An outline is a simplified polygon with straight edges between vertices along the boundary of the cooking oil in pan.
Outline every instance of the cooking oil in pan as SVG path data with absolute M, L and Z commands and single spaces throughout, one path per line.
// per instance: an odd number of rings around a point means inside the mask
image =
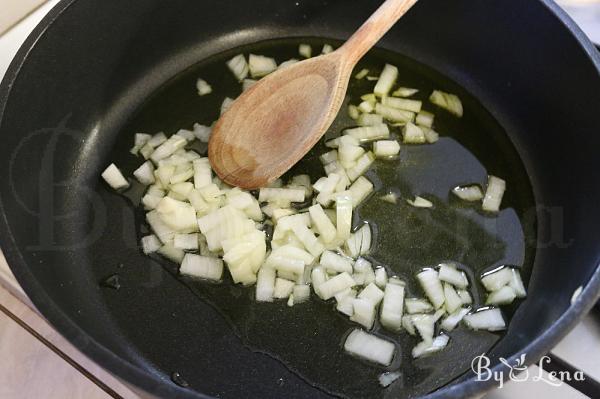
M 360 62 L 356 70 L 368 68 L 371 76 L 377 76 L 386 62 L 400 68 L 399 84 L 421 90 L 413 98 L 423 100 L 425 110 L 436 112 L 435 127 L 442 137 L 433 145 L 403 145 L 399 158 L 393 162 L 377 161 L 366 176 L 375 183 L 375 193 L 357 209 L 355 223 L 365 219 L 375 231 L 373 247 L 369 257 L 375 266 L 384 266 L 390 275 L 397 275 L 407 282 L 408 297 L 424 297 L 413 276 L 424 267 L 434 266 L 444 261 L 456 261 L 469 275 L 475 306 L 481 305 L 483 299 L 477 282 L 482 272 L 502 264 L 522 265 L 522 276 L 527 282 L 533 260 L 534 225 L 530 219 L 525 223 L 524 213 L 535 205 L 528 177 L 515 149 L 504 131 L 485 109 L 467 92 L 438 73 L 403 56 L 375 48 Z M 356 359 L 344 353 L 341 345 L 347 331 L 358 326 L 334 310 L 332 302 L 324 302 L 313 296 L 309 302 L 288 307 L 285 302 L 259 303 L 254 302 L 254 287 L 234 286 L 227 276 L 222 284 L 203 283 L 178 276 L 176 266 L 164 260 L 158 260 L 201 300 L 211 304 L 228 322 L 249 349 L 274 357 L 309 383 L 331 394 L 347 397 L 410 397 L 432 391 L 452 381 L 468 370 L 473 357 L 488 350 L 502 337 L 498 334 L 470 331 L 463 326 L 450 333 L 450 343 L 444 351 L 426 358 L 413 360 L 409 351 L 419 340 L 405 333 L 393 334 L 376 325 L 374 333 L 395 341 L 400 351 L 391 367 L 383 368 Z M 314 51 L 325 43 L 319 39 L 295 39 L 264 42 L 227 52 L 203 61 L 171 80 L 144 104 L 124 130 L 123 135 L 131 138 L 135 132 L 164 132 L 171 134 L 196 122 L 208 124 L 217 119 L 221 102 L 226 96 L 234 98 L 241 93 L 241 87 L 224 65 L 235 54 L 250 52 L 275 57 L 279 62 L 296 57 L 299 43 L 311 43 Z M 504 178 L 508 186 L 499 215 L 484 214 L 478 206 L 462 202 L 450 194 L 451 188 L 463 184 L 478 183 L 485 186 L 488 173 Z M 345 111 L 348 103 L 357 104 L 361 95 L 373 91 L 374 81 L 353 79 L 350 83 L 346 103 L 327 134 L 331 136 L 354 124 Z M 427 99 L 433 88 L 458 93 L 465 107 L 465 116 L 459 119 L 434 107 Z M 320 143 L 289 172 L 288 176 L 307 172 L 314 178 L 324 175 L 318 157 L 327 149 Z M 212 83 L 214 91 L 210 96 L 198 97 L 193 90 L 198 76 Z M 379 386 L 378 377 L 383 371 L 401 371 L 401 377 L 388 388 Z M 435 204 L 431 209 L 415 209 L 404 201 L 416 195 L 424 196 Z M 378 198 L 392 191 L 400 197 L 397 204 L 387 203 Z M 195 149 L 204 154 L 207 148 L 200 146 Z M 516 306 L 504 313 L 509 317 Z

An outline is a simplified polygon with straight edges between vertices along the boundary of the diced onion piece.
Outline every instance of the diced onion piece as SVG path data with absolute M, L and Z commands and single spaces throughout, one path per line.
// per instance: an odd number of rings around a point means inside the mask
M 428 342 L 432 341 L 435 328 L 436 316 L 427 314 L 420 314 L 416 315 L 411 315 L 412 323 L 414 327 L 424 341 Z
M 299 60 L 294 58 L 287 60 L 281 63 L 278 67 L 278 69 L 282 69 L 286 67 L 294 64 L 299 62 Z
M 196 217 L 196 211 L 189 203 L 175 200 L 169 197 L 163 197 L 156 208 L 156 209 L 162 220 L 162 221 L 175 230 L 183 233 L 188 232 L 194 232 L 198 230 L 198 227 Z
M 311 58 L 312 54 L 312 49 L 310 45 L 308 44 L 300 44 L 299 47 L 298 51 L 301 56 L 305 58 Z
M 160 216 L 157 211 L 151 211 L 146 214 L 146 219 L 152 230 L 161 241 L 164 244 L 173 240 L 175 234 L 175 230 L 165 223 Z
M 444 289 L 445 303 L 446 311 L 449 313 L 453 313 L 463 305 L 461 298 L 458 295 L 456 291 L 453 286 L 447 283 L 443 284 Z
M 272 58 L 253 54 L 249 54 L 249 70 L 252 78 L 259 78 L 265 76 L 269 74 L 277 69 L 277 65 L 276 61 Z
M 336 197 L 336 210 L 337 232 L 337 237 L 342 240 L 346 240 L 350 237 L 352 222 L 352 208 L 353 210 L 352 198 L 350 195 L 344 194 L 338 194 Z
M 370 226 L 367 224 L 365 224 L 349 237 L 345 244 L 347 250 L 350 256 L 354 258 L 358 257 L 360 255 L 366 255 L 370 251 L 371 245 L 371 240 L 372 236 Z
M 171 184 L 170 187 L 172 193 L 175 193 L 185 200 L 186 199 L 187 199 L 191 192 L 194 188 L 193 184 L 189 182 L 181 182 L 179 183 Z
M 354 329 L 348 336 L 344 344 L 345 351 L 360 358 L 380 364 L 384 366 L 389 366 L 394 358 L 395 350 L 395 344 L 371 334 L 369 334 L 360 329 Z
M 440 325 L 441 329 L 446 330 L 444 331 L 450 332 L 455 329 L 462 319 L 471 311 L 470 307 L 466 308 L 461 308 L 457 310 L 453 313 L 449 315 L 444 319 L 442 321 Z
M 486 305 L 496 305 L 498 306 L 511 304 L 516 297 L 516 292 L 508 285 L 503 287 L 496 291 L 491 292 L 487 297 L 486 301 Z
M 413 144 L 422 144 L 426 142 L 426 138 L 423 129 L 409 122 L 404 126 L 403 133 L 403 142 Z
M 350 118 L 355 120 L 359 118 L 360 116 L 360 111 L 357 106 L 351 104 L 351 105 L 348 106 L 348 114 Z
M 377 96 L 382 97 L 387 96 L 390 91 L 395 83 L 398 75 L 398 68 L 390 64 L 386 64 L 383 69 L 381 74 L 374 89 L 374 92 Z
M 353 314 L 350 318 L 350 320 L 362 325 L 363 326 L 368 329 L 372 328 L 375 320 L 376 314 L 376 309 L 375 305 L 371 301 L 367 299 L 355 298 L 353 301 Z
M 525 298 L 527 294 L 520 273 L 517 269 L 513 268 L 511 268 L 512 276 L 510 283 L 509 281 L 509 286 L 513 289 L 515 293 L 517 298 Z
M 406 123 L 414 121 L 415 115 L 413 112 L 402 110 L 397 109 L 392 107 L 386 106 L 378 102 L 376 105 L 375 113 L 381 115 L 385 119 L 397 123 Z
M 394 284 L 387 284 L 385 287 L 384 297 L 381 309 L 380 318 L 381 324 L 387 329 L 394 332 L 398 332 L 402 327 L 403 306 L 405 291 L 405 286 Z
M 353 302 L 356 297 L 356 290 L 352 289 L 348 289 L 336 294 L 335 298 L 337 303 L 336 306 L 336 310 L 350 317 L 354 314 Z
M 172 242 L 167 242 L 156 252 L 164 257 L 176 263 L 181 263 L 183 260 L 185 255 L 184 251 L 173 246 Z
M 275 284 L 276 274 L 275 270 L 269 267 L 261 267 L 258 272 L 256 284 L 256 292 L 255 297 L 258 302 L 272 302 L 274 297 Z
M 464 289 L 468 286 L 468 280 L 464 272 L 458 269 L 452 265 L 443 263 L 445 264 L 440 264 L 439 273 L 439 278 L 440 280 L 451 284 L 457 288 Z
M 373 145 L 373 150 L 376 157 L 381 158 L 389 158 L 398 155 L 400 151 L 400 145 L 397 141 L 393 140 L 382 140 L 376 141 Z
M 420 113 L 422 106 L 422 102 L 417 100 L 413 100 L 401 98 L 389 97 L 384 97 L 382 101 L 383 105 L 402 110 L 409 111 L 416 113 Z
M 366 113 L 370 113 L 374 111 L 375 107 L 373 103 L 368 101 L 362 101 L 358 106 L 358 108 L 361 112 Z
M 156 133 L 158 134 L 153 135 L 151 139 L 147 142 L 147 145 L 151 146 L 152 148 L 156 148 L 161 145 L 168 140 L 167 139 L 166 135 L 162 132 Z
M 462 319 L 468 327 L 474 330 L 500 331 L 506 329 L 506 323 L 499 308 L 490 308 L 492 309 L 487 309 L 468 314 Z
M 366 172 L 374 161 L 375 160 L 375 156 L 371 151 L 367 152 L 357 160 L 355 165 L 346 171 L 349 179 L 352 181 L 354 181 Z
M 397 203 L 397 199 L 398 197 L 396 193 L 391 192 L 379 198 L 381 199 L 381 200 L 392 204 L 396 204 Z
M 340 179 L 340 175 L 336 173 L 332 173 L 327 177 L 323 177 L 318 180 L 314 183 L 313 188 L 320 193 L 332 193 L 334 190 Z
M 193 131 L 195 138 L 204 143 L 208 143 L 212 129 L 210 126 L 206 126 L 196 123 L 193 126 Z
M 310 298 L 310 286 L 308 285 L 302 284 L 298 284 L 294 286 L 292 294 L 294 298 L 294 304 L 297 304 L 305 302 L 309 300 Z
M 417 278 L 420 284 L 428 298 L 435 308 L 438 309 L 442 307 L 445 301 L 444 291 L 440 279 L 439 281 L 438 272 L 432 269 L 427 269 L 417 274 Z
M 150 158 L 153 162 L 157 163 L 161 160 L 167 158 L 180 149 L 181 149 L 188 143 L 182 136 L 176 135 L 172 135 L 153 152 Z
M 314 267 L 311 272 L 311 282 L 314 290 L 317 295 L 322 299 L 323 299 L 320 289 L 321 285 L 325 283 L 328 279 L 327 274 L 322 267 Z
M 435 118 L 434 114 L 426 111 L 421 110 L 416 116 L 415 123 L 420 126 L 431 129 L 433 126 L 434 118 Z
M 386 269 L 384 267 L 380 267 L 375 270 L 375 283 L 380 289 L 384 289 L 386 286 L 388 281 L 388 277 Z
M 152 154 L 154 151 L 154 147 L 153 147 L 148 143 L 144 144 L 139 150 L 139 152 L 144 158 L 145 159 L 149 159 Z
M 359 127 L 345 130 L 344 135 L 350 136 L 355 138 L 361 142 L 366 142 L 383 139 L 389 138 L 390 134 L 389 128 L 387 124 L 381 123 L 383 124 L 376 125 Z
M 279 255 L 271 253 L 267 258 L 265 264 L 269 267 L 271 267 L 278 271 L 293 273 L 297 275 L 302 275 L 304 272 L 305 262 L 299 259 L 294 259 Z
M 189 130 L 185 129 L 180 129 L 175 134 L 180 136 L 187 140 L 186 141 L 190 142 L 194 140 L 195 140 L 195 136 L 193 132 Z
M 340 163 L 344 168 L 348 168 L 354 166 L 358 158 L 362 156 L 366 152 L 363 148 L 359 146 L 356 139 L 350 136 L 342 136 L 340 139 L 340 144 L 338 150 L 339 159 Z
M 184 256 L 180 269 L 181 274 L 214 281 L 218 281 L 221 279 L 223 270 L 223 261 L 217 258 L 208 257 L 194 254 L 189 254 L 189 253 Z
M 288 298 L 292 293 L 295 283 L 295 282 L 280 278 L 276 278 L 275 283 L 273 297 L 279 299 Z
M 234 99 L 227 97 L 223 100 L 223 101 L 220 108 L 220 115 L 223 115 L 230 107 L 233 104 L 234 100 Z
M 368 69 L 364 68 L 363 68 L 355 75 L 355 79 L 359 80 L 362 79 L 368 75 L 369 71 Z
M 242 82 L 242 91 L 246 91 L 256 84 L 257 82 L 257 80 L 251 79 L 244 79 Z
M 375 114 L 360 114 L 357 118 L 357 122 L 359 126 L 372 126 L 379 125 L 383 123 L 383 116 Z
M 458 290 L 457 291 L 457 295 L 458 294 L 462 301 L 463 305 L 468 305 L 473 303 L 470 293 L 466 290 L 460 289 Z
M 324 267 L 328 271 L 339 273 L 346 272 L 351 274 L 353 271 L 352 262 L 348 259 L 341 256 L 331 251 L 325 250 L 321 256 L 319 264 Z
M 259 202 L 302 202 L 305 200 L 305 191 L 300 189 L 278 188 L 261 188 L 259 192 Z
M 497 212 L 499 211 L 503 196 L 506 189 L 506 182 L 502 179 L 495 176 L 490 175 L 488 179 L 488 183 L 485 195 L 482 204 L 482 209 L 486 211 L 493 212 Z
M 442 108 L 459 117 L 463 117 L 463 106 L 461 101 L 458 96 L 440 91 L 438 90 L 434 90 L 429 99 L 434 104 Z
M 238 81 L 244 80 L 248 75 L 249 69 L 248 64 L 244 55 L 240 54 L 227 61 L 227 65 Z
M 481 279 L 481 283 L 483 284 L 487 291 L 496 291 L 509 283 L 512 279 L 512 273 L 510 267 L 502 267 L 491 272 L 485 273 Z
M 414 207 L 419 208 L 429 208 L 433 207 L 433 203 L 430 201 L 426 199 L 419 196 L 416 196 L 414 200 L 407 199 L 407 203 Z
M 327 243 L 332 241 L 335 239 L 337 232 L 336 228 L 329 218 L 328 218 L 320 204 L 316 204 L 309 208 L 309 212 L 313 225 L 315 226 L 324 242 Z
M 306 251 L 300 248 L 295 247 L 291 245 L 284 245 L 272 251 L 271 256 L 280 256 L 284 258 L 294 259 L 303 261 L 307 265 L 312 264 L 315 259 L 315 257 Z M 298 274 L 300 271 L 294 272 Z
M 193 251 L 198 249 L 198 235 L 195 233 L 191 233 L 187 234 L 175 234 L 174 239 L 174 247 L 184 250 L 191 250 Z
M 402 318 L 402 326 L 409 334 L 413 336 L 417 334 L 416 333 L 415 327 L 413 323 L 413 317 L 417 315 L 404 315 Z
M 355 263 L 354 267 L 354 271 L 353 278 L 357 285 L 367 285 L 373 283 L 375 280 L 375 275 L 372 266 L 370 262 L 363 258 L 359 258 Z
M 136 133 L 134 137 L 134 146 L 131 148 L 130 153 L 134 155 L 137 155 L 140 149 L 146 145 L 151 138 L 152 136 L 148 134 L 142 133 Z
M 427 301 L 427 300 L 415 298 L 405 298 L 405 305 L 407 313 L 412 314 L 427 313 L 433 311 L 434 309 L 430 302 Z
M 162 245 L 162 244 L 156 235 L 152 234 L 148 235 L 141 238 L 141 243 L 144 254 L 148 254 L 156 252 Z
M 392 93 L 392 96 L 397 97 L 410 97 L 418 92 L 420 90 L 416 89 L 403 87 L 401 87 Z
M 361 96 L 361 100 L 369 102 L 373 104 L 374 104 L 377 102 L 377 98 L 375 94 L 373 93 L 369 93 Z
M 423 341 L 416 345 L 412 350 L 412 354 L 413 358 L 417 358 L 434 353 L 440 351 L 446 347 L 448 343 L 450 338 L 448 335 L 443 334 L 438 336 L 431 342 Z
M 319 158 L 322 164 L 325 165 L 334 162 L 338 160 L 338 151 L 336 150 L 332 150 L 330 151 L 322 154 Z
M 129 182 L 125 178 L 121 172 L 113 162 L 105 169 L 101 176 L 113 189 L 118 190 L 129 187 Z
M 357 298 L 366 299 L 373 303 L 374 306 L 376 306 L 380 303 L 384 296 L 384 292 L 380 289 L 374 283 L 370 283 L 358 294 Z
M 324 44 L 324 45 L 321 52 L 323 54 L 328 54 L 334 51 L 334 47 L 329 44 Z
M 292 230 L 296 236 L 302 243 L 308 252 L 309 252 L 316 257 L 320 255 L 325 249 L 313 232 L 303 225 L 292 225 Z
M 423 127 L 424 134 L 426 139 L 427 143 L 432 144 L 438 141 L 439 139 L 439 134 L 435 131 L 432 129 Z
M 199 96 L 203 96 L 212 93 L 213 90 L 210 84 L 203 79 L 197 79 L 196 85 L 197 91 Z
M 380 384 L 384 388 L 389 386 L 399 378 L 401 377 L 402 373 L 398 371 L 394 371 L 396 372 L 385 372 L 379 375 L 378 379 Z
M 352 277 L 348 273 L 344 272 L 337 275 L 331 278 L 319 285 L 319 295 L 322 299 L 327 300 L 333 298 L 337 294 L 349 288 L 351 288 L 356 284 Z
M 155 183 L 154 168 L 154 164 L 150 161 L 146 161 L 137 169 L 133 173 L 136 178 L 141 184 L 145 185 L 149 185 Z
M 472 185 L 458 186 L 452 189 L 452 193 L 458 197 L 463 200 L 472 202 L 481 200 L 484 196 L 481 187 L 478 185 L 474 184 Z

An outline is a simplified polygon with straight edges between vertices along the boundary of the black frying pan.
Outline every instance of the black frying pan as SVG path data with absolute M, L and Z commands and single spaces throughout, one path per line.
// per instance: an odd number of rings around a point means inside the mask
M 134 2 L 78 0 L 61 2 L 33 32 L 8 70 L 0 91 L 0 182 L 2 248 L 13 271 L 33 302 L 58 330 L 86 354 L 122 378 L 160 397 L 326 397 L 330 394 L 313 387 L 274 358 L 246 349 L 228 323 L 204 302 L 197 299 L 157 263 L 140 255 L 134 233 L 138 224 L 127 212 L 125 203 L 99 183 L 98 173 L 131 143 L 118 135 L 144 100 L 168 80 L 200 60 L 235 47 L 267 39 L 288 37 L 324 37 L 344 40 L 380 3 L 376 1 L 287 0 L 283 1 L 177 1 L 139 0 Z M 518 308 L 508 331 L 489 354 L 499 371 L 498 356 L 513 361 L 524 352 L 529 364 L 551 349 L 590 309 L 600 294 L 598 227 L 600 223 L 600 178 L 595 171 L 596 149 L 600 147 L 600 59 L 592 45 L 556 5 L 546 0 L 519 1 L 423 0 L 381 41 L 381 46 L 441 72 L 475 96 L 506 131 L 526 170 L 535 198 L 537 216 L 534 266 L 527 300 Z M 493 381 L 479 383 L 470 372 L 417 393 L 438 397 L 461 397 L 478 394 L 494 385 Z M 113 272 L 121 275 L 122 290 L 107 289 L 98 284 Z M 316 370 L 325 362 L 318 347 L 310 353 Z M 171 381 L 172 372 L 179 372 L 189 387 L 182 387 Z M 579 285 L 585 288 L 572 306 L 571 295 Z M 176 103 L 165 115 L 178 112 Z

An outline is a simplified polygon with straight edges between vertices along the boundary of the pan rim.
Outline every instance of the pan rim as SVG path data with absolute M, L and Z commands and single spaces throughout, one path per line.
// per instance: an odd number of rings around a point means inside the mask
M 179 387 L 173 384 L 165 384 L 163 380 L 113 353 L 99 342 L 93 339 L 57 306 L 29 270 L 14 240 L 6 216 L 2 198 L 0 198 L 0 243 L 8 264 L 18 281 L 41 314 L 50 322 L 55 329 L 84 354 L 128 384 L 153 394 L 164 395 L 174 398 L 211 398 L 204 394 Z M 520 352 L 527 353 L 529 362 L 536 360 L 547 352 L 578 323 L 600 298 L 600 264 L 598 264 L 578 299 L 542 334 L 523 348 Z M 59 18 L 61 14 L 79 0 L 62 0 L 48 13 L 27 38 L 12 61 L 0 86 L 0 123 L 3 118 L 13 82 L 18 78 L 21 68 L 26 61 L 31 50 L 49 27 Z M 589 39 L 564 10 L 551 0 L 533 0 L 542 3 L 575 38 L 600 75 L 600 54 Z M 474 376 L 457 384 L 443 387 L 424 397 L 431 398 L 460 398 L 480 394 L 492 388 L 496 381 L 477 381 Z M 499 363 L 491 370 L 499 371 L 506 367 Z M 515 354 L 509 361 L 513 362 L 519 356 Z

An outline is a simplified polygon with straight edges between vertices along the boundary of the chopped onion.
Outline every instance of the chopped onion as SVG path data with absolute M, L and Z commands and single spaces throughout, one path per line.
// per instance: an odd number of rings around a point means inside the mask
M 321 52 L 323 54 L 328 54 L 334 51 L 334 48 L 329 44 L 324 44 L 323 48 Z
M 220 114 L 222 115 L 230 108 L 234 101 L 234 99 L 227 97 L 223 100 L 223 101 L 220 108 Z
M 383 118 L 381 115 L 373 114 L 360 114 L 357 119 L 357 122 L 359 126 L 374 126 L 379 125 L 383 123 Z
M 174 239 L 174 247 L 184 250 L 191 250 L 193 251 L 198 250 L 198 234 L 194 233 L 187 234 L 175 234 Z
M 276 61 L 272 58 L 267 57 L 258 55 L 250 54 L 249 57 L 249 70 L 252 78 L 259 78 L 265 76 L 269 74 L 277 69 L 277 65 Z
M 354 181 L 368 170 L 371 165 L 375 159 L 375 155 L 371 151 L 367 152 L 357 160 L 355 165 L 349 169 L 347 169 L 347 174 L 350 180 Z
M 460 322 L 471 310 L 469 306 L 468 308 L 460 308 L 453 313 L 449 315 L 441 322 L 440 327 L 444 330 L 448 332 L 453 331 Z
M 401 87 L 392 93 L 392 96 L 397 97 L 410 97 L 418 92 L 420 90 L 416 89 L 403 87 Z
M 303 202 L 305 199 L 305 191 L 300 189 L 278 188 L 261 188 L 259 192 L 259 202 Z
M 364 126 L 345 130 L 344 135 L 353 137 L 361 142 L 366 142 L 388 138 L 390 135 L 389 126 L 383 123 L 378 125 Z
M 355 75 L 355 79 L 359 79 L 358 80 L 362 79 L 368 75 L 369 71 L 368 69 L 364 68 L 363 68 Z
M 274 297 L 275 283 L 276 275 L 275 270 L 269 267 L 261 267 L 258 272 L 256 286 L 256 292 L 255 296 L 257 301 L 262 302 L 272 302 Z
M 189 203 L 175 200 L 169 197 L 163 197 L 156 208 L 157 211 L 164 223 L 165 223 L 173 229 L 183 233 L 188 232 L 194 232 L 198 230 L 198 227 L 196 217 L 196 211 Z
M 162 245 L 162 244 L 156 235 L 152 234 L 148 235 L 141 238 L 141 243 L 144 254 L 148 254 L 156 252 Z
M 452 193 L 462 200 L 469 201 L 477 201 L 482 200 L 484 196 L 480 186 L 475 184 L 472 185 L 458 186 L 452 189 Z
M 413 144 L 422 144 L 426 142 L 426 138 L 423 129 L 417 126 L 412 123 L 408 122 L 405 126 L 403 130 L 403 142 Z
M 458 290 L 457 291 L 457 295 L 458 294 L 462 301 L 463 305 L 468 305 L 473 303 L 470 293 L 466 290 L 460 289 Z
M 137 155 L 140 149 L 146 145 L 151 138 L 152 136 L 148 134 L 142 133 L 136 133 L 134 137 L 134 146 L 131 148 L 130 153 L 134 155 Z
M 295 282 L 280 278 L 276 278 L 275 283 L 273 297 L 279 299 L 288 298 L 292 293 L 293 289 L 295 285 Z
M 353 301 L 353 314 L 350 318 L 350 320 L 362 325 L 363 326 L 368 329 L 372 328 L 375 320 L 376 314 L 376 308 L 374 303 L 368 299 L 360 298 L 355 298 Z
M 386 284 L 387 286 L 388 277 L 386 269 L 384 267 L 380 267 L 375 270 L 375 284 L 381 289 L 385 289 Z
M 440 264 L 439 273 L 439 278 L 440 280 L 451 284 L 456 287 L 461 289 L 465 289 L 468 285 L 468 280 L 464 272 L 449 264 L 444 263 Z
M 352 199 L 350 195 L 337 194 L 336 199 L 336 209 L 337 231 L 337 237 L 342 240 L 346 240 L 350 237 L 352 222 L 352 212 L 353 208 Z
M 434 310 L 433 306 L 427 301 L 423 299 L 413 298 L 405 298 L 405 305 L 407 313 L 412 314 L 426 313 L 430 312 Z
M 403 306 L 404 300 L 405 290 L 404 286 L 395 284 L 386 284 L 380 316 L 380 323 L 387 329 L 394 332 L 398 332 L 402 327 Z
M 398 68 L 389 64 L 386 64 L 383 69 L 375 87 L 374 92 L 377 96 L 382 97 L 387 96 L 389 92 L 395 83 L 398 75 Z
M 449 283 L 444 283 L 443 286 L 444 287 L 445 305 L 446 311 L 449 313 L 453 313 L 463 305 L 461 298 L 458 295 L 455 289 Z
M 139 182 L 144 185 L 149 185 L 155 183 L 154 168 L 154 164 L 150 161 L 146 161 L 137 169 L 133 173 Z
M 388 158 L 396 156 L 400 151 L 400 145 L 397 141 L 393 140 L 382 140 L 376 141 L 373 145 L 373 150 L 376 157 L 381 158 Z
M 384 388 L 389 386 L 399 378 L 402 376 L 401 372 L 397 371 L 393 372 L 385 372 L 379 375 L 378 379 L 381 386 L 385 387 Z
M 358 257 L 360 255 L 366 255 L 370 251 L 371 245 L 371 240 L 372 236 L 370 226 L 367 224 L 365 224 L 354 233 L 346 240 L 345 246 L 348 251 L 349 255 L 354 258 Z
M 271 253 L 267 258 L 265 264 L 267 266 L 273 268 L 278 271 L 293 273 L 297 275 L 301 275 L 304 273 L 305 263 L 302 259 L 294 259 L 279 255 Z
M 223 270 L 223 263 L 221 259 L 192 254 L 187 253 L 183 258 L 180 269 L 181 274 L 209 280 L 218 281 L 221 279 Z
M 423 128 L 424 133 L 427 143 L 433 144 L 439 140 L 439 134 L 432 129 L 427 128 Z
M 430 97 L 430 101 L 434 104 L 442 108 L 459 117 L 463 117 L 463 107 L 460 99 L 456 95 L 447 93 L 438 90 L 434 90 Z
M 510 283 L 509 281 L 509 286 L 513 289 L 517 298 L 525 298 L 527 294 L 526 295 L 526 290 L 519 272 L 516 268 L 511 268 L 512 276 Z
M 355 208 L 363 201 L 364 201 L 367 197 L 373 190 L 373 185 L 368 179 L 363 176 L 359 176 L 349 188 L 348 190 L 351 194 L 353 206 Z
M 348 108 L 348 114 L 350 117 L 351 118 L 355 120 L 359 118 L 360 115 L 360 111 L 357 106 L 353 105 L 349 105 Z
M 492 271 L 484 274 L 482 278 L 481 277 L 481 282 L 488 291 L 496 291 L 509 283 L 512 279 L 512 275 L 511 268 L 507 267 L 502 267 Z
M 420 113 L 422 106 L 422 102 L 417 100 L 413 100 L 401 98 L 389 97 L 385 97 L 381 100 L 383 105 L 402 110 L 409 111 L 416 113 Z
M 395 350 L 395 345 L 392 343 L 376 336 L 365 332 L 359 329 L 354 329 L 348 336 L 344 344 L 345 351 L 360 358 L 380 364 L 384 366 L 389 366 L 394 358 Z
M 488 183 L 485 195 L 482 204 L 482 209 L 486 211 L 493 212 L 498 212 L 500 207 L 503 196 L 506 189 L 506 185 L 505 181 L 495 176 L 490 175 L 488 179 Z
M 332 150 L 330 151 L 325 153 L 320 156 L 319 158 L 322 164 L 325 165 L 338 160 L 338 154 L 337 150 Z
M 426 199 L 419 196 L 416 196 L 414 200 L 407 199 L 407 203 L 414 207 L 419 208 L 429 208 L 433 207 L 433 203 L 430 201 Z
M 398 196 L 395 193 L 391 192 L 379 198 L 382 199 L 380 200 L 393 204 L 397 204 L 397 200 Z
M 242 91 L 246 91 L 256 84 L 257 82 L 257 80 L 251 79 L 244 79 L 242 83 Z M 281 68 L 281 67 L 282 66 L 278 67 Z
M 175 230 L 165 223 L 156 211 L 151 211 L 146 214 L 146 220 L 150 226 L 152 230 L 161 241 L 161 242 L 165 244 L 173 240 L 175 234 Z
M 305 58 L 311 58 L 312 54 L 312 49 L 310 45 L 308 44 L 300 44 L 299 47 L 299 51 L 298 49 L 299 55 L 300 55 Z
M 292 296 L 293 294 L 294 299 L 294 303 L 297 304 L 305 302 L 309 300 L 310 298 L 310 286 L 303 284 L 299 284 L 294 286 Z
M 433 126 L 434 118 L 435 118 L 434 114 L 426 111 L 421 110 L 416 116 L 415 123 L 420 126 L 423 127 L 431 129 Z
M 332 252 L 333 251 L 325 250 L 321 256 L 319 264 L 324 267 L 328 271 L 336 273 L 340 273 L 344 272 L 351 273 L 353 272 L 352 262 L 346 258 Z
M 352 288 L 355 284 L 355 282 L 349 273 L 343 272 L 331 278 L 319 285 L 319 289 L 320 297 L 325 300 L 331 299 L 337 294 L 349 288 Z
M 431 343 L 426 341 L 424 341 L 418 344 L 413 348 L 412 353 L 413 358 L 417 358 L 434 353 L 440 351 L 446 347 L 450 339 L 448 335 L 442 334 L 434 339 Z
M 324 211 L 320 204 L 316 204 L 309 208 L 309 212 L 313 225 L 315 226 L 324 242 L 327 243 L 332 241 L 335 239 L 337 232 L 336 228 L 331 221 L 327 216 Z
M 196 138 L 200 141 L 206 143 L 208 143 L 212 129 L 211 127 L 202 125 L 195 123 L 193 126 L 193 132 Z
M 239 54 L 228 61 L 227 65 L 238 81 L 242 81 L 248 76 L 249 70 L 248 64 L 243 54 Z
M 146 160 L 150 158 L 150 157 L 154 151 L 154 147 L 153 147 L 148 143 L 147 143 L 140 148 L 139 152 Z
M 356 296 L 356 290 L 349 288 L 335 295 L 336 303 L 336 310 L 348 316 L 352 316 L 354 312 L 353 307 L 353 301 Z
M 185 255 L 184 251 L 173 246 L 172 242 L 167 242 L 156 252 L 164 257 L 176 263 L 181 263 L 183 260 Z
M 370 113 L 374 111 L 375 107 L 374 103 L 367 101 L 362 101 L 358 106 L 358 110 L 365 113 Z
M 417 274 L 417 279 L 421 285 L 425 293 L 430 301 L 436 309 L 441 308 L 445 301 L 444 291 L 440 279 L 439 281 L 438 272 L 433 269 L 427 269 Z
M 428 342 L 432 341 L 435 328 L 435 323 L 437 320 L 436 315 L 424 314 L 420 314 L 416 315 L 411 315 L 411 320 L 416 330 L 424 341 Z
M 203 96 L 212 93 L 213 89 L 209 83 L 202 79 L 198 79 L 196 83 L 196 85 L 197 91 L 199 96 Z
M 386 106 L 380 103 L 376 103 L 375 113 L 381 115 L 383 118 L 392 122 L 402 123 L 406 123 L 414 121 L 415 115 L 413 112 L 397 109 L 392 107 Z
M 129 183 L 122 174 L 121 172 L 113 162 L 105 169 L 101 176 L 113 189 L 118 190 L 129 187 Z
M 314 267 L 311 272 L 311 280 L 315 293 L 323 300 L 323 296 L 320 289 L 321 285 L 325 283 L 328 279 L 327 275 L 323 268 L 319 267 Z
M 470 328 L 476 330 L 500 331 L 505 329 L 506 325 L 500 309 L 496 308 L 491 308 L 477 311 L 466 315 L 463 319 L 466 325 Z
M 496 305 L 498 306 L 503 305 L 507 305 L 513 302 L 516 297 L 516 293 L 510 286 L 506 285 L 498 290 L 491 292 L 488 296 L 486 300 L 486 305 Z
M 278 67 L 278 69 L 282 69 L 286 67 L 294 64 L 299 62 L 299 60 L 294 58 L 287 60 L 281 63 Z
M 320 255 L 325 249 L 313 232 L 303 225 L 292 225 L 292 230 L 296 236 L 302 243 L 309 253 L 316 257 Z
M 178 135 L 174 135 L 169 138 L 163 143 L 159 146 L 155 150 L 150 157 L 153 162 L 157 163 L 161 160 L 166 158 L 170 156 L 178 150 L 183 148 L 188 142 L 182 137 Z
M 153 148 L 156 148 L 163 144 L 163 143 L 167 141 L 167 137 L 166 136 L 163 132 L 160 132 L 156 134 L 152 136 L 152 137 L 146 144 Z
M 384 292 L 380 289 L 374 283 L 370 283 L 358 294 L 357 298 L 366 299 L 372 302 L 375 307 L 380 303 L 384 296 Z

